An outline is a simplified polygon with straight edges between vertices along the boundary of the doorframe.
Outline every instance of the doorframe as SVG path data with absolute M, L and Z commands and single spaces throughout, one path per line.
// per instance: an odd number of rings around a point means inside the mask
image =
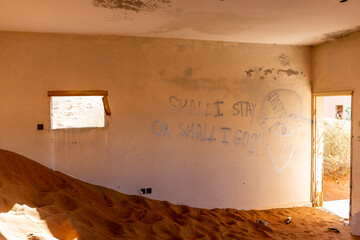
M 316 133 L 317 135 L 316 128 L 316 98 L 319 97 L 347 96 L 351 96 L 351 109 L 353 109 L 353 90 L 344 90 L 346 91 L 322 92 L 313 92 L 311 102 L 311 118 L 312 122 L 311 133 L 311 156 L 312 154 L 311 161 L 311 198 L 312 206 L 315 207 L 322 206 L 322 190 L 321 193 L 321 198 L 320 203 L 317 197 L 316 180 L 316 155 L 315 157 L 316 151 Z M 350 204 L 349 208 L 350 210 L 349 215 L 350 219 L 352 215 L 352 179 L 353 157 L 353 117 L 351 114 L 351 120 L 350 126 L 351 124 L 350 153 Z

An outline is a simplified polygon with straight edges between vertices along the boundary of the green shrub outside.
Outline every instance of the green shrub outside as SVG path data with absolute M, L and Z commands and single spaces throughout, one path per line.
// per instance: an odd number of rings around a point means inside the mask
M 351 135 L 350 126 L 350 121 L 345 120 L 333 119 L 324 119 L 324 138 L 323 145 L 324 143 L 323 154 L 323 162 L 324 176 L 330 176 L 335 180 L 340 178 L 346 175 L 350 170 L 350 139 Z

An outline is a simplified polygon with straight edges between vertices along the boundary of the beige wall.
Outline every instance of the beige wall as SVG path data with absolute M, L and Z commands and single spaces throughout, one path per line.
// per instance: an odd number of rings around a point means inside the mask
M 22 154 L 50 167 L 89 182 L 109 187 L 128 194 L 138 194 L 141 187 L 153 187 L 153 193 L 147 197 L 200 207 L 232 207 L 241 209 L 274 207 L 310 203 L 311 140 L 310 109 L 311 105 L 310 72 L 310 48 L 280 45 L 245 44 L 182 40 L 126 37 L 12 33 L 1 32 L 0 40 L 0 147 Z M 46 92 L 50 90 L 108 90 L 112 115 L 105 129 L 60 130 L 50 131 L 49 100 Z M 45 131 L 36 131 L 36 123 L 45 123 Z M 186 103 L 186 108 L 178 108 Z
M 360 185 L 358 184 L 360 181 L 360 117 L 357 106 L 360 101 L 360 70 L 359 66 L 360 62 L 360 33 L 351 37 L 323 44 L 315 47 L 313 53 L 313 68 L 314 72 L 313 77 L 313 92 L 320 92 L 336 91 L 349 90 L 353 90 L 352 127 L 352 152 L 352 208 L 351 212 L 354 220 L 360 217 L 356 216 L 360 211 Z M 357 220 L 357 235 L 360 235 L 360 221 Z M 355 233 L 355 221 L 352 221 L 352 233 Z

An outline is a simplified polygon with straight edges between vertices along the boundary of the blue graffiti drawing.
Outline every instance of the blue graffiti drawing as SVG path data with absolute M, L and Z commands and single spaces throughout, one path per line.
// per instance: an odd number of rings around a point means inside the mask
M 293 156 L 301 134 L 301 125 L 302 103 L 300 98 L 296 92 L 288 89 L 279 89 L 271 92 L 267 95 L 263 102 L 261 110 L 261 125 L 262 135 L 265 141 L 267 150 L 274 166 L 275 172 L 282 172 L 289 164 Z

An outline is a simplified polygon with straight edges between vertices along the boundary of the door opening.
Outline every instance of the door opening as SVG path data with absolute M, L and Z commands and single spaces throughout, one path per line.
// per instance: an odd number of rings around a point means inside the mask
M 312 201 L 314 206 L 321 206 L 345 219 L 349 219 L 350 215 L 351 175 L 351 121 L 352 93 L 313 94 L 313 118 L 314 122 L 313 133 L 313 148 L 312 193 L 313 197 Z

